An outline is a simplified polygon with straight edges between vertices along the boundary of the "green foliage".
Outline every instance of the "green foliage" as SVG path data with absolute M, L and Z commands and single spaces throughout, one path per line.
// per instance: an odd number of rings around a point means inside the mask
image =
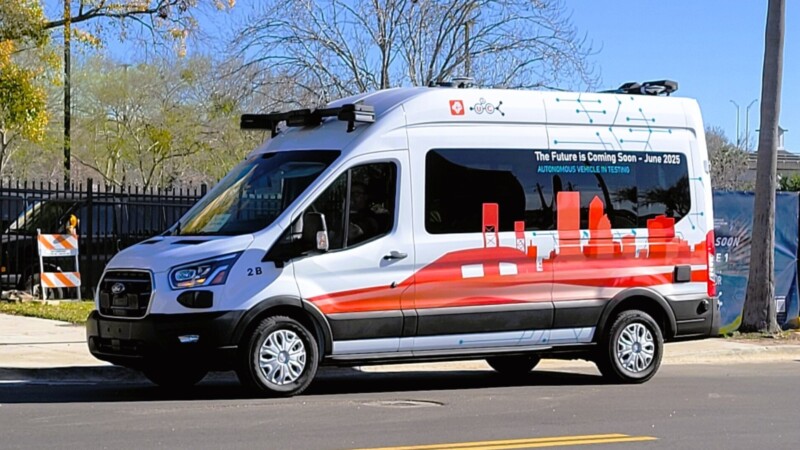
M 744 179 L 748 169 L 748 153 L 731 142 L 720 127 L 708 127 L 705 132 L 711 170 L 711 179 L 714 189 L 737 190 L 747 190 L 751 185 Z
M 6 172 L 8 161 L 16 149 L 11 144 L 18 136 L 31 142 L 41 142 L 44 138 L 48 121 L 45 82 L 48 71 L 53 65 L 52 53 L 48 51 L 48 36 L 44 29 L 44 17 L 39 2 L 32 0 L 0 0 L 0 177 Z
M 24 138 L 34 141 L 42 141 L 48 120 L 44 90 L 35 81 L 36 74 L 32 71 L 21 68 L 12 63 L 3 64 L 0 60 L 0 132 L 6 133 L 16 129 Z
M 34 169 L 44 158 L 38 156 L 52 154 L 54 147 L 47 137 L 60 131 L 55 127 L 48 127 L 48 112 L 63 110 L 59 100 L 64 94 L 48 97 L 48 88 L 61 84 L 60 72 L 56 70 L 60 64 L 60 52 L 50 45 L 50 30 L 60 30 L 68 26 L 71 38 L 93 51 L 101 48 L 108 39 L 125 40 L 131 31 L 146 31 L 153 48 L 164 44 L 173 46 L 176 51 L 172 56 L 185 54 L 187 38 L 199 28 L 194 15 L 203 8 L 214 10 L 227 10 L 233 7 L 234 0 L 67 0 L 69 17 L 65 18 L 66 11 L 59 7 L 47 11 L 53 16 L 47 17 L 42 6 L 43 0 L 0 0 L 0 177 L 13 172 L 14 177 L 33 172 L 35 178 L 53 178 L 53 164 L 42 164 Z M 128 134 L 151 141 L 143 144 L 150 154 L 157 155 L 156 162 L 139 164 L 138 172 L 146 174 L 141 178 L 151 179 L 159 170 L 150 170 L 173 157 L 176 142 L 168 123 L 157 120 L 153 123 L 140 123 L 136 133 Z M 131 142 L 119 135 L 109 137 L 106 143 L 114 155 L 122 155 Z M 134 83 L 123 88 L 128 92 L 136 87 L 135 80 L 127 80 Z M 73 81 L 72 88 L 74 93 L 84 88 Z M 112 167 L 101 172 L 114 172 L 116 168 L 112 160 Z M 173 66 L 173 61 L 162 61 L 165 67 Z M 185 75 L 191 75 L 190 69 Z
M 791 174 L 789 175 L 781 176 L 780 179 L 779 189 L 786 191 L 800 191 L 800 174 Z
M 49 36 L 45 30 L 45 19 L 40 2 L 36 0 L 0 0 L 0 41 L 30 41 L 36 46 L 44 46 L 47 42 Z
M 255 104 L 261 100 L 243 87 L 244 81 L 228 76 L 234 68 L 205 58 L 157 59 L 148 64 L 120 65 L 109 59 L 97 56 L 76 67 L 73 78 L 78 91 L 73 119 L 73 155 L 86 175 L 110 184 L 134 183 L 146 187 L 167 187 L 192 181 L 214 183 L 266 137 L 261 133 L 243 133 L 239 128 L 239 117 L 242 113 L 257 110 Z
M 55 304 L 40 302 L 20 302 L 18 303 L 0 302 L 0 313 L 63 321 L 78 324 L 84 324 L 90 313 L 94 308 L 94 301 L 62 301 Z

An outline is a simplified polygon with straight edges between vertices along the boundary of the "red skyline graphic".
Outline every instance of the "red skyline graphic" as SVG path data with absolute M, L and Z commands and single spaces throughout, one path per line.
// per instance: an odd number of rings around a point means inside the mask
M 483 247 L 448 252 L 391 289 L 383 286 L 327 294 L 310 299 L 325 313 L 359 312 L 400 309 L 400 296 L 412 296 L 415 309 L 608 298 L 626 288 L 672 284 L 674 267 L 678 265 L 704 266 L 703 270 L 691 270 L 691 282 L 706 282 L 708 257 L 704 240 L 693 245 L 675 235 L 675 219 L 661 215 L 647 221 L 648 236 L 644 238 L 630 234 L 614 239 L 610 222 L 601 199 L 595 196 L 588 206 L 588 238 L 582 246 L 580 222 L 580 192 L 559 192 L 557 196 L 557 224 L 555 248 L 545 257 L 531 239 L 526 244 L 523 221 L 514 222 L 515 247 L 501 247 L 499 231 L 499 205 L 495 203 L 483 204 Z

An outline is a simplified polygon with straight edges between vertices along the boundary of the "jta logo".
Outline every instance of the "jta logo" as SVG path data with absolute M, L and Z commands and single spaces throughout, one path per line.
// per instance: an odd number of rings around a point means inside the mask
M 499 101 L 496 105 L 487 102 L 484 98 L 480 98 L 479 102 L 470 108 L 470 110 L 478 114 L 482 114 L 486 111 L 486 114 L 492 114 L 496 111 L 500 113 L 501 117 L 505 115 L 503 111 L 502 112 L 500 108 L 503 102 Z
M 465 111 L 465 109 L 461 100 L 451 100 L 449 101 L 450 107 L 450 111 L 451 115 L 464 115 Z

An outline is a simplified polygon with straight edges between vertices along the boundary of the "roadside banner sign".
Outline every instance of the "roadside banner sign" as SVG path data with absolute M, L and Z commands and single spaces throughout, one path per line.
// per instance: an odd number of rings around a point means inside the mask
M 721 191 L 714 191 L 714 204 L 715 234 L 717 289 L 721 304 L 721 333 L 727 333 L 737 330 L 741 322 L 749 272 L 752 236 L 752 223 L 754 215 L 754 192 Z M 797 321 L 800 310 L 798 303 L 798 221 L 800 217 L 800 198 L 796 192 L 778 192 L 776 197 L 775 236 L 775 299 L 779 325 L 784 325 L 792 321 Z

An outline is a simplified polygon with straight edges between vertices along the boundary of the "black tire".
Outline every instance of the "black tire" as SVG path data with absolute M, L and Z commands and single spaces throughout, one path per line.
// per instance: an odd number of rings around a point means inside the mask
M 601 340 L 595 360 L 596 365 L 605 378 L 611 382 L 631 384 L 644 383 L 654 376 L 660 366 L 663 353 L 663 336 L 660 328 L 651 316 L 640 310 L 628 310 L 620 313 Z
M 175 389 L 183 389 L 192 387 L 201 381 L 207 375 L 208 370 L 204 368 L 188 365 L 166 364 L 154 364 L 141 369 L 146 378 L 160 387 Z
M 287 397 L 300 394 L 310 385 L 316 374 L 319 361 L 318 345 L 312 334 L 300 322 L 285 316 L 272 316 L 264 319 L 249 336 L 245 337 L 239 359 L 237 374 L 242 384 L 260 395 L 279 397 Z
M 22 290 L 30 294 L 36 298 L 42 298 L 41 289 L 40 275 L 38 273 L 27 276 Z M 48 300 L 56 300 L 65 298 L 64 295 L 64 290 L 61 288 L 45 288 L 47 293 Z
M 520 376 L 528 373 L 538 364 L 541 359 L 540 356 L 532 355 L 516 356 L 500 356 L 487 358 L 486 361 L 494 370 L 501 374 L 509 376 Z

